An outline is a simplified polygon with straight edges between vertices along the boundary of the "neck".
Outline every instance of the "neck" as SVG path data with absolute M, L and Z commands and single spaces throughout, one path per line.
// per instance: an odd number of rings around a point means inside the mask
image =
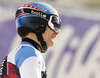
M 41 46 L 40 42 L 38 40 L 36 34 L 30 32 L 27 36 L 23 37 L 24 38 L 28 38 L 33 40 Z M 41 48 L 42 48 L 43 47 L 41 47 Z
M 41 35 L 39 36 L 38 37 L 40 37 L 40 38 L 37 38 L 37 35 L 33 33 L 32 33 L 31 32 L 28 35 L 22 38 L 28 38 L 35 41 L 39 45 L 39 44 L 42 50 L 42 51 L 44 53 L 46 52 L 47 48 L 46 42 L 43 41 L 42 39 L 44 38 L 41 38 Z M 39 42 L 38 39 L 39 39 Z M 42 45 L 41 44 L 42 43 Z M 42 41 L 41 40 L 42 40 Z M 40 43 L 41 42 L 41 43 Z

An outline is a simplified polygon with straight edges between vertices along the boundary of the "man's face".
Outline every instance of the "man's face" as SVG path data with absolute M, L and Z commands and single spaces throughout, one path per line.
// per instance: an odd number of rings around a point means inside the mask
M 54 39 L 59 33 L 60 32 L 55 32 L 52 30 L 51 30 L 47 25 L 46 30 L 43 34 L 44 41 L 46 42 L 47 46 L 48 47 L 52 47 L 54 43 Z

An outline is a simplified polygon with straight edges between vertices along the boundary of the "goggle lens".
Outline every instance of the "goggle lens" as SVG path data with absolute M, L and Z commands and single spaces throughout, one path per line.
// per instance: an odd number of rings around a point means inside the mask
M 48 23 L 49 26 L 53 31 L 58 32 L 60 31 L 61 27 L 61 22 L 59 18 L 60 17 L 54 16 L 56 15 L 51 15 L 49 20 Z
M 61 24 L 60 20 L 57 16 L 53 16 L 51 22 L 53 23 L 55 31 L 59 31 L 61 28 Z

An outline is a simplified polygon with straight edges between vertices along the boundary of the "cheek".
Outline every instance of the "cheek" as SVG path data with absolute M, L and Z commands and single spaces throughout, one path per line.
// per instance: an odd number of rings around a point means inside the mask
M 52 38 L 52 33 L 49 32 L 49 33 L 44 34 L 44 40 L 47 40 Z
M 53 45 L 52 34 L 54 33 L 51 29 L 47 27 L 46 31 L 43 33 L 43 36 L 44 40 L 46 43 L 48 47 L 52 47 Z

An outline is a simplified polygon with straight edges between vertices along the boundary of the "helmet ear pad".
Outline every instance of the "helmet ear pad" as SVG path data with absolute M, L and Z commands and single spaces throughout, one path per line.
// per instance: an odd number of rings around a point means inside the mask
M 43 34 L 41 33 L 45 32 L 47 24 L 47 20 L 41 17 L 36 16 L 32 16 L 30 17 L 24 17 L 20 19 L 16 20 L 17 21 L 19 25 L 17 26 L 19 26 L 18 29 L 18 33 L 21 37 L 23 34 L 23 33 L 28 32 L 32 32 L 38 34 Z

